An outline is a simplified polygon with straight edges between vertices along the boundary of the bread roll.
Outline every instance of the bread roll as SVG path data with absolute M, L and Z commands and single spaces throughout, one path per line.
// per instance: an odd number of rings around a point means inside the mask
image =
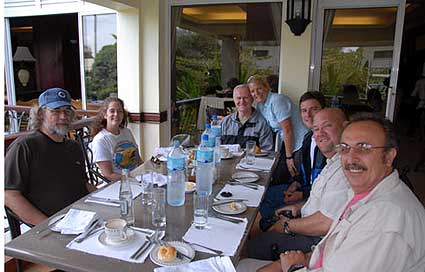
M 237 203 L 236 202 L 232 202 L 229 207 L 230 207 L 230 209 L 235 211 L 239 209 L 239 207 Z
M 256 155 L 257 154 L 261 153 L 261 148 L 258 146 L 256 146 L 255 151 Z
M 175 260 L 176 258 L 177 251 L 176 251 L 175 247 L 169 246 L 160 246 L 159 250 L 158 251 L 158 259 L 165 262 L 170 262 Z

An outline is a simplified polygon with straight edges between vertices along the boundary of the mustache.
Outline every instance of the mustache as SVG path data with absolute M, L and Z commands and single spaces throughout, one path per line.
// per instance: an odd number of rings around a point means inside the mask
M 350 163 L 352 164 L 347 164 L 344 168 L 344 169 L 349 171 L 350 170 L 361 170 L 365 171 L 369 169 L 368 168 L 362 165 L 355 163 Z

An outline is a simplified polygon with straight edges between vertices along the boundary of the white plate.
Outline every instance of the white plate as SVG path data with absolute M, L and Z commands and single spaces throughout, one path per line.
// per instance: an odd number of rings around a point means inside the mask
M 64 218 L 66 214 L 63 214 L 56 216 L 49 221 L 48 225 L 52 224 L 50 223 L 56 221 L 56 223 L 54 223 L 51 227 L 50 225 L 50 230 L 54 231 L 55 232 L 61 232 L 61 229 L 56 227 L 59 222 L 60 222 L 62 218 Z
M 192 182 L 185 182 L 185 192 L 188 193 L 194 192 L 196 188 L 196 183 Z M 191 190 L 190 188 L 191 186 Z
M 102 232 L 98 237 L 98 241 L 102 244 L 109 247 L 123 247 L 128 245 L 133 241 L 134 235 L 134 231 L 131 229 L 127 229 L 127 234 L 128 236 L 126 240 L 118 241 L 114 242 L 108 240 L 106 236 L 106 234 L 103 230 Z
M 230 151 L 229 154 L 226 156 L 221 156 L 222 161 L 223 160 L 232 159 L 233 157 L 233 155 Z
M 217 212 L 222 214 L 231 215 L 240 214 L 246 211 L 247 209 L 247 207 L 245 203 L 241 202 L 232 202 L 235 203 L 236 209 L 230 207 L 232 203 L 230 203 L 219 205 L 212 206 L 212 210 L 213 209 Z
M 255 157 L 265 157 L 269 155 L 269 152 L 267 151 L 262 151 L 259 153 L 255 153 Z
M 247 183 L 256 182 L 258 179 L 259 181 L 259 177 L 256 173 L 247 171 L 242 171 L 244 172 L 237 172 L 232 175 L 232 179 L 242 183 Z
M 177 241 L 170 241 L 172 242 L 168 242 L 168 244 L 176 248 L 176 250 L 191 258 L 190 260 L 186 258 L 182 259 L 177 259 L 177 258 L 173 261 L 169 262 L 161 261 L 158 257 L 159 245 L 154 248 L 150 253 L 150 258 L 152 262 L 160 266 L 174 266 L 183 264 L 188 263 L 192 261 L 195 255 L 195 252 L 193 248 L 189 245 L 185 243 Z

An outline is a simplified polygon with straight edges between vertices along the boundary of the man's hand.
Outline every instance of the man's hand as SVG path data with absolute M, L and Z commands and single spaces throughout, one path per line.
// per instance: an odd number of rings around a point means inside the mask
M 281 268 L 283 272 L 287 272 L 290 267 L 295 264 L 301 264 L 307 267 L 308 259 L 306 256 L 302 251 L 298 250 L 296 251 L 287 251 L 283 253 L 280 254 L 280 256 Z
M 287 167 L 292 177 L 296 175 L 297 173 L 297 169 L 295 165 L 294 159 L 286 159 L 286 161 Z
M 294 203 L 299 201 L 303 199 L 303 192 L 302 192 L 297 191 L 292 193 L 286 192 L 284 192 L 284 203 Z
M 297 189 L 301 187 L 301 184 L 297 181 L 295 181 L 291 183 L 288 187 L 286 191 L 286 192 L 290 192 L 291 193 L 297 191 Z
M 286 217 L 281 215 L 279 221 L 278 221 L 267 230 L 268 231 L 272 231 L 282 233 L 284 233 L 283 224 L 285 222 L 289 220 L 291 220 L 290 219 Z
M 291 211 L 293 216 L 296 217 L 298 217 L 300 214 L 300 207 L 297 205 L 290 205 L 286 206 L 275 211 L 275 215 L 278 216 L 280 216 L 279 213 L 285 210 L 287 210 Z

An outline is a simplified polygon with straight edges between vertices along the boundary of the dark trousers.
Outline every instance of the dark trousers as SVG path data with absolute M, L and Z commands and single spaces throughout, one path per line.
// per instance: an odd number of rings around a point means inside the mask
M 274 232 L 266 232 L 261 234 L 253 239 L 248 241 L 247 246 L 247 254 L 249 258 L 252 258 L 264 260 L 271 260 L 273 261 L 279 258 L 279 254 L 288 250 L 300 250 L 304 252 L 308 252 L 312 251 L 312 246 L 317 244 L 321 241 L 321 237 L 313 236 L 308 236 L 296 234 L 294 236 L 286 234 Z
M 286 157 L 285 146 L 284 142 L 282 142 L 282 146 L 280 150 L 280 155 L 279 160 L 276 167 L 271 175 L 271 183 L 270 185 L 272 186 L 280 184 L 290 184 L 291 182 L 291 175 L 287 166 L 286 161 Z M 294 152 L 293 154 L 295 165 L 297 169 L 298 173 L 300 171 L 300 167 L 302 159 L 302 148 L 300 148 L 300 149 Z

